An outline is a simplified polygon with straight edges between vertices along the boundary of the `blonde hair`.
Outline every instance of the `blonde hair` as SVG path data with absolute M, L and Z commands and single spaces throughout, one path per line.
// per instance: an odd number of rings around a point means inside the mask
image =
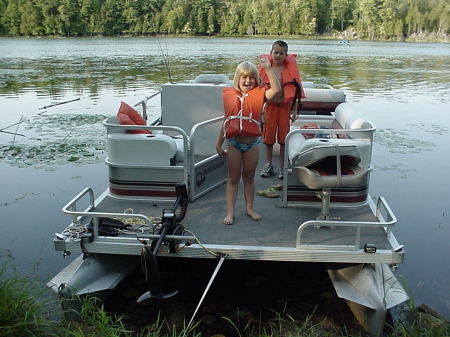
M 241 76 L 247 77 L 248 76 L 252 77 L 256 79 L 257 85 L 260 85 L 260 78 L 257 67 L 252 62 L 244 61 L 237 66 L 234 77 L 234 87 L 238 90 L 240 91 L 239 84 L 239 80 Z

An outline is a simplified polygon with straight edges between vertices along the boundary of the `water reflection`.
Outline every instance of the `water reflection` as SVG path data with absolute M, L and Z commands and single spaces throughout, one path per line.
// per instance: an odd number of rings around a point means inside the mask
M 57 98 L 67 91 L 86 91 L 93 96 L 100 95 L 103 89 L 127 90 L 160 84 L 169 81 L 161 50 L 169 65 L 173 81 L 184 81 L 201 72 L 225 73 L 232 78 L 236 64 L 246 58 L 256 62 L 258 55 L 270 49 L 271 40 L 257 39 L 176 39 L 166 38 L 159 41 L 153 38 L 135 39 L 108 39 L 100 40 L 78 39 L 59 40 L 15 39 L 2 40 L 8 45 L 5 49 L 13 52 L 0 52 L 0 95 L 17 95 L 27 90 Z M 338 87 L 352 87 L 356 97 L 372 93 L 384 93 L 403 101 L 414 95 L 430 94 L 434 97 L 448 102 L 447 85 L 450 81 L 449 51 L 443 45 L 431 44 L 426 50 L 422 44 L 352 42 L 350 46 L 338 46 L 332 41 L 311 41 L 291 40 L 290 51 L 299 55 L 299 63 L 303 78 L 307 80 L 327 82 Z M 16 51 L 26 47 L 30 50 L 16 58 Z

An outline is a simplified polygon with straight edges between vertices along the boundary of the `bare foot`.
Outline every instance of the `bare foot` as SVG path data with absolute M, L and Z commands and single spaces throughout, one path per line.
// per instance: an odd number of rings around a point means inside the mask
M 262 218 L 263 217 L 259 214 L 252 210 L 247 210 L 247 214 L 252 220 L 257 221 L 261 220 Z
M 223 221 L 223 224 L 228 225 L 233 225 L 233 215 L 226 215 L 226 216 Z

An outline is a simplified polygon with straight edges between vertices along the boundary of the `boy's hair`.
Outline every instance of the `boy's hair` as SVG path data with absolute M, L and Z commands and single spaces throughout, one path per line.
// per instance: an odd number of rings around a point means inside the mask
M 284 41 L 280 40 L 276 40 L 278 41 L 273 42 L 272 46 L 272 50 L 273 50 L 275 45 L 277 45 L 285 49 L 286 53 L 288 52 L 288 44 Z
M 260 85 L 260 78 L 257 67 L 252 62 L 244 61 L 237 66 L 234 77 L 234 87 L 239 90 L 240 90 L 239 85 L 239 80 L 241 76 L 245 76 L 243 77 L 249 76 L 255 78 L 257 82 L 257 85 Z

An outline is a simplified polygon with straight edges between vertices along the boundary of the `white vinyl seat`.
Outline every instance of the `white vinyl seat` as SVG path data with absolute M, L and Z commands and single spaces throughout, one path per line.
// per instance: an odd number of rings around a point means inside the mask
M 342 138 L 315 138 L 307 139 L 300 133 L 293 134 L 289 139 L 288 154 L 289 162 L 299 180 L 308 188 L 314 190 L 322 190 L 316 194 L 321 199 L 322 208 L 319 220 L 330 220 L 330 211 L 331 189 L 336 188 L 355 187 L 364 185 L 367 180 L 370 169 L 371 142 L 369 130 L 373 129 L 373 125 L 351 109 L 347 103 L 339 104 L 335 112 L 335 121 L 345 129 L 351 131 Z M 362 130 L 356 133 L 355 130 Z M 305 129 L 305 133 L 310 131 Z
M 331 189 L 335 188 L 361 186 L 367 178 L 368 169 L 361 166 L 361 158 L 357 145 L 346 145 L 341 142 L 331 142 L 327 139 L 323 139 L 324 145 L 318 145 L 310 147 L 297 157 L 295 161 L 294 171 L 301 182 L 311 190 L 320 189 L 322 190 L 316 194 L 322 201 L 322 208 L 319 220 L 330 220 L 330 211 Z

